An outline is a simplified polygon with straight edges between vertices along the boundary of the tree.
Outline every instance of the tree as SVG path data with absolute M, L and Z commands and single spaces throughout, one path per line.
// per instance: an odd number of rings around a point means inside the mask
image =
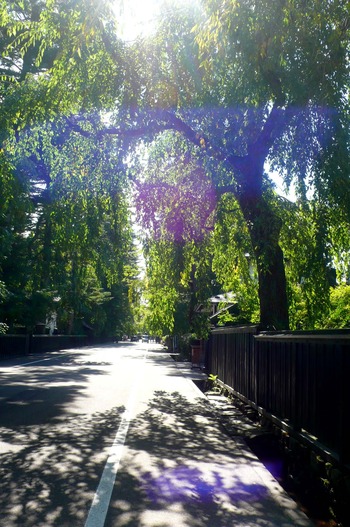
M 235 316 L 234 321 L 259 323 L 259 303 L 257 291 L 258 277 L 249 232 L 238 203 L 230 193 L 223 195 L 218 205 L 214 233 L 212 251 L 213 257 L 212 266 L 217 282 L 222 285 L 223 291 L 228 292 L 234 292 L 239 311 Z
M 167 11 L 155 36 L 133 49 L 139 78 L 129 85 L 128 101 L 132 103 L 123 127 L 117 125 L 100 132 L 147 138 L 159 136 L 164 130 L 175 130 L 194 146 L 197 156 L 205 160 L 218 196 L 229 192 L 235 197 L 247 226 L 257 267 L 261 324 L 285 329 L 289 325 L 287 287 L 283 255 L 280 243 L 282 217 L 269 198 L 273 186 L 265 170 L 267 162 L 284 176 L 287 182 L 295 181 L 302 198 L 309 180 L 321 192 L 321 182 L 328 181 L 328 188 L 333 194 L 340 186 L 334 182 L 349 180 L 344 166 L 336 175 L 337 158 L 340 149 L 348 160 L 348 139 L 345 124 L 348 82 L 348 41 L 349 31 L 347 2 L 316 0 L 307 4 L 303 1 L 262 1 L 245 0 L 239 3 L 226 0 L 208 0 L 203 2 L 206 11 L 204 15 L 182 9 L 178 13 Z
M 95 12 L 87 10 L 87 2 L 82 0 L 77 10 L 70 3 L 34 2 L 20 4 L 25 16 L 10 8 L 12 3 L 2 2 L 3 47 L 12 63 L 4 63 L 8 81 L 17 67 L 17 82 L 2 92 L 1 117 L 5 134 L 16 133 L 33 120 L 52 116 L 59 111 L 75 113 L 66 119 L 66 128 L 57 141 L 65 142 L 73 132 L 97 142 L 107 138 L 124 139 L 123 154 L 125 160 L 140 142 L 156 141 L 169 131 L 179 134 L 191 145 L 187 152 L 210 177 L 218 199 L 228 193 L 234 197 L 246 226 L 257 269 L 261 325 L 285 328 L 289 326 L 287 284 L 281 238 L 284 216 L 271 198 L 273 187 L 266 171 L 267 163 L 284 177 L 287 185 L 294 182 L 301 200 L 307 200 L 307 186 L 312 187 L 316 198 L 328 210 L 338 203 L 348 219 L 349 137 L 348 87 L 349 22 L 347 1 L 343 0 L 284 0 L 241 0 L 203 0 L 203 12 L 183 8 L 173 11 L 168 8 L 162 15 L 157 33 L 146 40 L 127 46 L 114 37 L 110 27 L 101 23 L 105 15 L 105 4 Z M 111 109 L 113 100 L 114 108 L 107 124 L 79 115 L 79 109 Z
M 319 326 L 321 321 L 324 317 L 324 313 L 328 311 L 330 288 L 335 285 L 334 266 L 334 260 L 331 253 L 329 230 L 330 226 L 329 213 L 322 203 L 313 199 L 306 202 L 300 202 L 292 203 L 284 200 L 281 212 L 283 219 L 280 241 L 284 254 L 288 286 L 289 308 L 292 329 L 313 329 Z
M 66 114 L 83 109 L 108 108 L 118 95 L 123 59 L 122 43 L 116 39 L 110 1 L 85 0 L 60 2 L 55 0 L 28 0 L 17 2 L 2 0 L 0 7 L 0 44 L 1 54 L 0 69 L 2 81 L 1 92 L 0 120 L 3 137 L 10 132 L 19 131 L 25 127 L 41 120 L 53 120 L 58 113 Z
M 324 320 L 322 322 L 322 327 L 329 328 L 349 328 L 350 322 L 349 312 L 350 292 L 350 286 L 344 283 L 338 287 L 332 288 L 331 295 L 330 309 L 325 314 Z
M 133 257 L 133 245 L 126 192 L 125 168 L 114 143 L 112 149 L 108 137 L 101 146 L 79 134 L 57 144 L 57 139 L 65 132 L 65 121 L 57 121 L 54 126 L 48 124 L 22 132 L 12 144 L 8 140 L 7 157 L 13 168 L 13 173 L 26 183 L 27 195 L 32 204 L 25 234 L 20 233 L 23 241 L 23 254 L 11 252 L 8 259 L 17 259 L 23 264 L 22 269 L 12 265 L 4 266 L 2 276 L 20 303 L 16 315 L 10 307 L 5 305 L 5 313 L 9 321 L 27 323 L 24 306 L 40 295 L 51 293 L 51 298 L 59 299 L 56 308 L 60 316 L 60 330 L 77 331 L 79 320 L 83 319 L 100 333 L 109 334 L 122 334 L 124 321 L 128 318 L 128 289 L 132 272 L 137 273 Z M 38 309 L 31 309 L 33 315 L 38 317 Z M 12 305 L 16 304 L 12 296 Z
M 213 215 L 216 199 L 210 180 L 203 167 L 189 155 L 188 146 L 181 137 L 169 132 L 147 149 L 147 161 L 144 161 L 140 180 L 135 183 L 135 199 L 137 219 L 142 227 L 142 237 L 145 248 L 147 286 L 145 291 L 148 308 L 148 325 L 152 333 L 161 334 L 179 334 L 204 332 L 208 325 L 207 320 L 201 329 L 195 309 L 201 303 L 205 303 L 212 292 L 209 250 L 210 238 L 213 228 Z
M 87 144 L 86 136 L 75 137 L 74 145 L 66 131 L 64 116 L 73 112 L 107 110 L 118 97 L 124 70 L 124 44 L 117 39 L 109 2 L 89 0 L 58 2 L 54 0 L 26 0 L 22 2 L 2 1 L 0 5 L 0 71 L 2 83 L 0 87 L 0 143 L 1 167 L 0 190 L 4 206 L 0 217 L 1 275 L 10 291 L 10 305 L 3 306 L 4 315 L 12 321 L 27 321 L 26 308 L 39 294 L 54 293 L 61 298 L 60 304 L 73 314 L 70 325 L 75 316 L 87 316 L 103 330 L 113 334 L 128 316 L 128 285 L 131 274 L 133 251 L 126 199 L 123 188 L 123 170 L 117 150 L 111 156 L 108 141 L 104 141 L 101 152 L 95 145 Z M 93 115 L 87 126 L 82 114 L 83 127 L 93 127 Z M 123 270 L 126 265 L 130 268 L 127 277 Z

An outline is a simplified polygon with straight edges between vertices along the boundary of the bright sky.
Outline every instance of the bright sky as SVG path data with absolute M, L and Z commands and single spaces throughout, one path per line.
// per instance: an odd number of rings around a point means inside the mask
M 295 192 L 294 185 L 292 184 L 288 192 L 284 187 L 283 182 L 281 178 L 276 172 L 272 172 L 268 170 L 268 167 L 264 167 L 267 171 L 270 178 L 275 183 L 276 187 L 276 191 L 279 195 L 284 197 L 293 202 L 295 202 L 297 198 Z
M 121 23 L 120 27 L 123 38 L 128 41 L 133 40 L 139 35 L 143 34 L 144 35 L 151 32 L 154 21 L 159 9 L 162 0 L 116 0 L 116 8 L 115 9 L 117 20 L 122 22 Z

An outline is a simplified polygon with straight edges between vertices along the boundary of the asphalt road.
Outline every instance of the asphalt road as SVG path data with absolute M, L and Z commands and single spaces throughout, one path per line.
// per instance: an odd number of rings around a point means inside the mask
M 216 527 L 247 526 L 276 527 L 311 526 L 309 522 L 240 440 L 234 441 L 220 431 L 206 399 L 160 346 L 152 344 L 127 343 L 115 345 L 70 350 L 0 363 L 0 527 Z

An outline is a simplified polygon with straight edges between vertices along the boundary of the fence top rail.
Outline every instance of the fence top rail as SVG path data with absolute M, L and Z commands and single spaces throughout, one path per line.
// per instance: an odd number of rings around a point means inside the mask
M 26 338 L 27 334 L 3 334 L 5 335 L 0 335 L 0 338 L 7 338 L 5 339 L 14 338 Z
M 82 338 L 87 338 L 87 335 L 82 334 L 80 335 L 65 335 L 61 334 L 53 335 L 48 335 L 35 334 L 31 335 L 33 338 L 48 339 L 66 339 L 71 338 L 69 339 Z
M 55 335 L 49 335 L 33 334 L 28 333 L 24 334 L 8 334 L 0 335 L 0 339 L 24 339 L 28 337 L 29 336 L 32 338 L 49 339 L 54 340 L 52 339 L 73 338 L 87 338 L 87 334 L 77 335 L 65 335 L 61 334 Z
M 254 339 L 261 341 L 278 341 L 282 342 L 291 341 L 324 341 L 335 342 L 339 343 L 343 341 L 348 345 L 350 342 L 350 334 L 292 334 L 270 334 L 269 335 L 263 334 L 254 335 Z
M 248 326 L 226 327 L 216 328 L 211 330 L 211 334 L 217 335 L 218 334 L 222 334 L 243 333 L 250 333 L 254 334 L 258 333 L 258 325 L 250 325 Z

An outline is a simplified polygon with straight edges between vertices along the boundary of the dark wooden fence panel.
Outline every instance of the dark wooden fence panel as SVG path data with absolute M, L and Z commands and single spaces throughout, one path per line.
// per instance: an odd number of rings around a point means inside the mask
M 29 351 L 29 343 L 30 335 L 0 335 L 0 359 L 5 359 L 20 356 L 26 355 Z
M 96 338 L 84 335 L 32 335 L 29 334 L 25 335 L 0 335 L 0 360 L 22 356 L 32 353 L 38 353 L 69 349 L 76 347 L 81 347 L 87 345 L 96 345 L 106 343 L 113 341 L 113 338 Z
M 321 332 L 303 334 L 299 332 L 274 334 L 265 333 L 257 334 L 257 327 L 246 328 L 225 328 L 213 331 L 209 341 L 208 368 L 209 372 L 217 375 L 220 380 L 260 411 L 287 424 L 294 431 L 314 438 L 342 460 L 350 460 L 350 335 L 343 332 L 328 334 Z
M 235 389 L 250 399 L 256 399 L 257 391 L 256 374 L 257 362 L 255 349 L 254 336 L 257 332 L 257 326 L 250 326 L 241 328 L 228 328 L 213 330 L 209 342 L 209 363 L 207 366 L 209 372 L 217 375 L 220 380 L 229 386 L 235 386 Z
M 37 353 L 55 351 L 77 347 L 81 347 L 88 344 L 88 337 L 84 335 L 51 335 L 53 336 L 45 335 L 33 335 L 31 338 L 31 353 Z

